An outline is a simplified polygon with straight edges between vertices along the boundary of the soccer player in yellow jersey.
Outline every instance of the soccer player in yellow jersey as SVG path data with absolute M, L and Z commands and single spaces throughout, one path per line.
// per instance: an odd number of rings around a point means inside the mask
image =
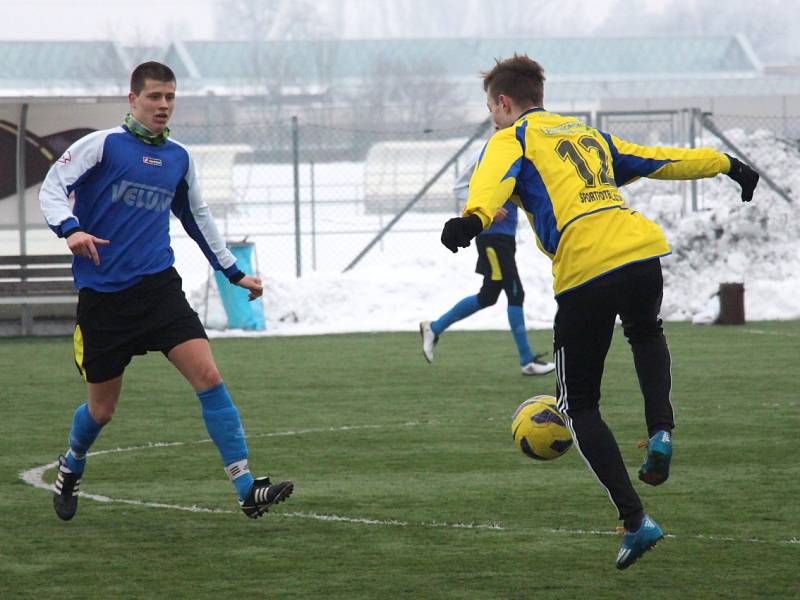
M 641 177 L 660 179 L 695 179 L 726 174 L 741 186 L 742 201 L 750 201 L 760 176 L 737 159 L 709 148 L 692 149 L 639 146 L 588 126 L 576 119 L 548 112 L 543 107 L 544 74 L 541 66 L 529 57 L 514 55 L 483 74 L 487 104 L 498 130 L 487 143 L 470 182 L 469 197 L 462 217 L 449 220 L 442 229 L 441 242 L 454 253 L 490 225 L 497 210 L 513 195 L 530 221 L 539 248 L 551 258 L 557 311 L 554 328 L 558 405 L 572 434 L 574 443 L 618 510 L 626 531 L 615 562 L 618 569 L 626 569 L 663 537 L 662 529 L 646 513 L 630 480 L 614 436 L 601 417 L 599 407 L 602 372 L 618 314 L 630 345 L 644 400 L 649 440 L 647 456 L 638 473 L 641 481 L 656 486 L 667 480 L 672 451 L 671 360 L 659 317 L 663 288 L 660 259 L 671 252 L 660 226 L 626 206 L 619 188 Z

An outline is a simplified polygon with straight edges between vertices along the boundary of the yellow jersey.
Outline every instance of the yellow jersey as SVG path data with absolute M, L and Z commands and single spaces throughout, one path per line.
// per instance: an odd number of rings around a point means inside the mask
M 729 172 L 730 162 L 727 156 L 711 148 L 695 149 L 639 146 L 586 125 L 577 119 L 535 108 L 526 112 L 510 127 L 497 131 L 486 144 L 470 181 L 468 200 L 463 215 L 477 214 L 487 228 L 499 208 L 512 196 L 526 214 L 536 237 L 537 246 L 552 259 L 555 295 L 561 294 L 628 264 L 668 255 L 670 249 L 661 228 L 638 212 L 627 207 L 619 187 L 642 177 L 661 179 L 697 179 Z

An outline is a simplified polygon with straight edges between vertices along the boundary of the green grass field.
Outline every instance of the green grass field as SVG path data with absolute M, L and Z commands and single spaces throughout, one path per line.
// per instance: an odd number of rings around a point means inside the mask
M 606 363 L 602 411 L 616 435 L 647 511 L 657 519 L 669 536 L 628 571 L 618 573 L 613 565 L 619 540 L 613 507 L 575 450 L 548 464 L 529 460 L 512 444 L 509 415 L 528 396 L 553 392 L 553 377 L 522 378 L 508 332 L 450 332 L 440 340 L 434 365 L 422 360 L 417 333 L 214 340 L 211 347 L 244 418 L 254 471 L 295 480 L 295 496 L 258 522 L 244 518 L 206 433 L 194 393 L 159 353 L 133 359 L 115 419 L 103 432 L 92 450 L 108 452 L 92 457 L 81 490 L 118 500 L 110 503 L 81 498 L 76 519 L 64 524 L 53 513 L 50 493 L 21 481 L 20 472 L 50 463 L 64 450 L 72 412 L 85 396 L 66 338 L 0 340 L 2 372 L 0 439 L 0 598 L 177 599 L 181 598 L 536 599 L 800 598 L 800 492 L 798 368 L 800 361 L 800 322 L 714 328 L 669 323 L 667 330 L 673 358 L 674 402 L 678 422 L 672 476 L 664 486 L 649 489 L 634 478 L 643 454 L 635 443 L 644 437 L 643 408 L 628 346 L 619 330 Z M 532 332 L 536 348 L 550 347 L 550 332 Z M 175 507 L 213 509 L 193 512 Z

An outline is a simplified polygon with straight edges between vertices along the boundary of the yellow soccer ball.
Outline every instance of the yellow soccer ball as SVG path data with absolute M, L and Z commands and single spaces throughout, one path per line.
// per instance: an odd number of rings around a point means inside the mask
M 564 418 L 557 408 L 557 401 L 553 396 L 539 395 L 524 401 L 515 411 L 512 420 L 512 432 L 515 443 L 527 456 L 537 460 L 552 460 L 561 456 L 572 446 L 573 441 L 570 433 L 565 424 Z

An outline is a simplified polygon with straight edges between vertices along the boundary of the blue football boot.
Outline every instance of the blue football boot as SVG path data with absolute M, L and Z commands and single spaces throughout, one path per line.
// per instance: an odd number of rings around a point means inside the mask
M 647 515 L 645 515 L 641 525 L 637 531 L 633 532 L 625 531 L 622 542 L 620 546 L 616 560 L 616 568 L 622 570 L 630 566 L 646 552 L 656 545 L 664 536 L 662 529 Z
M 645 461 L 641 466 L 638 472 L 639 479 L 645 483 L 655 486 L 662 484 L 669 478 L 669 470 L 672 453 L 672 437 L 669 431 L 662 430 L 656 432 L 649 440 L 647 444 L 648 451 Z

